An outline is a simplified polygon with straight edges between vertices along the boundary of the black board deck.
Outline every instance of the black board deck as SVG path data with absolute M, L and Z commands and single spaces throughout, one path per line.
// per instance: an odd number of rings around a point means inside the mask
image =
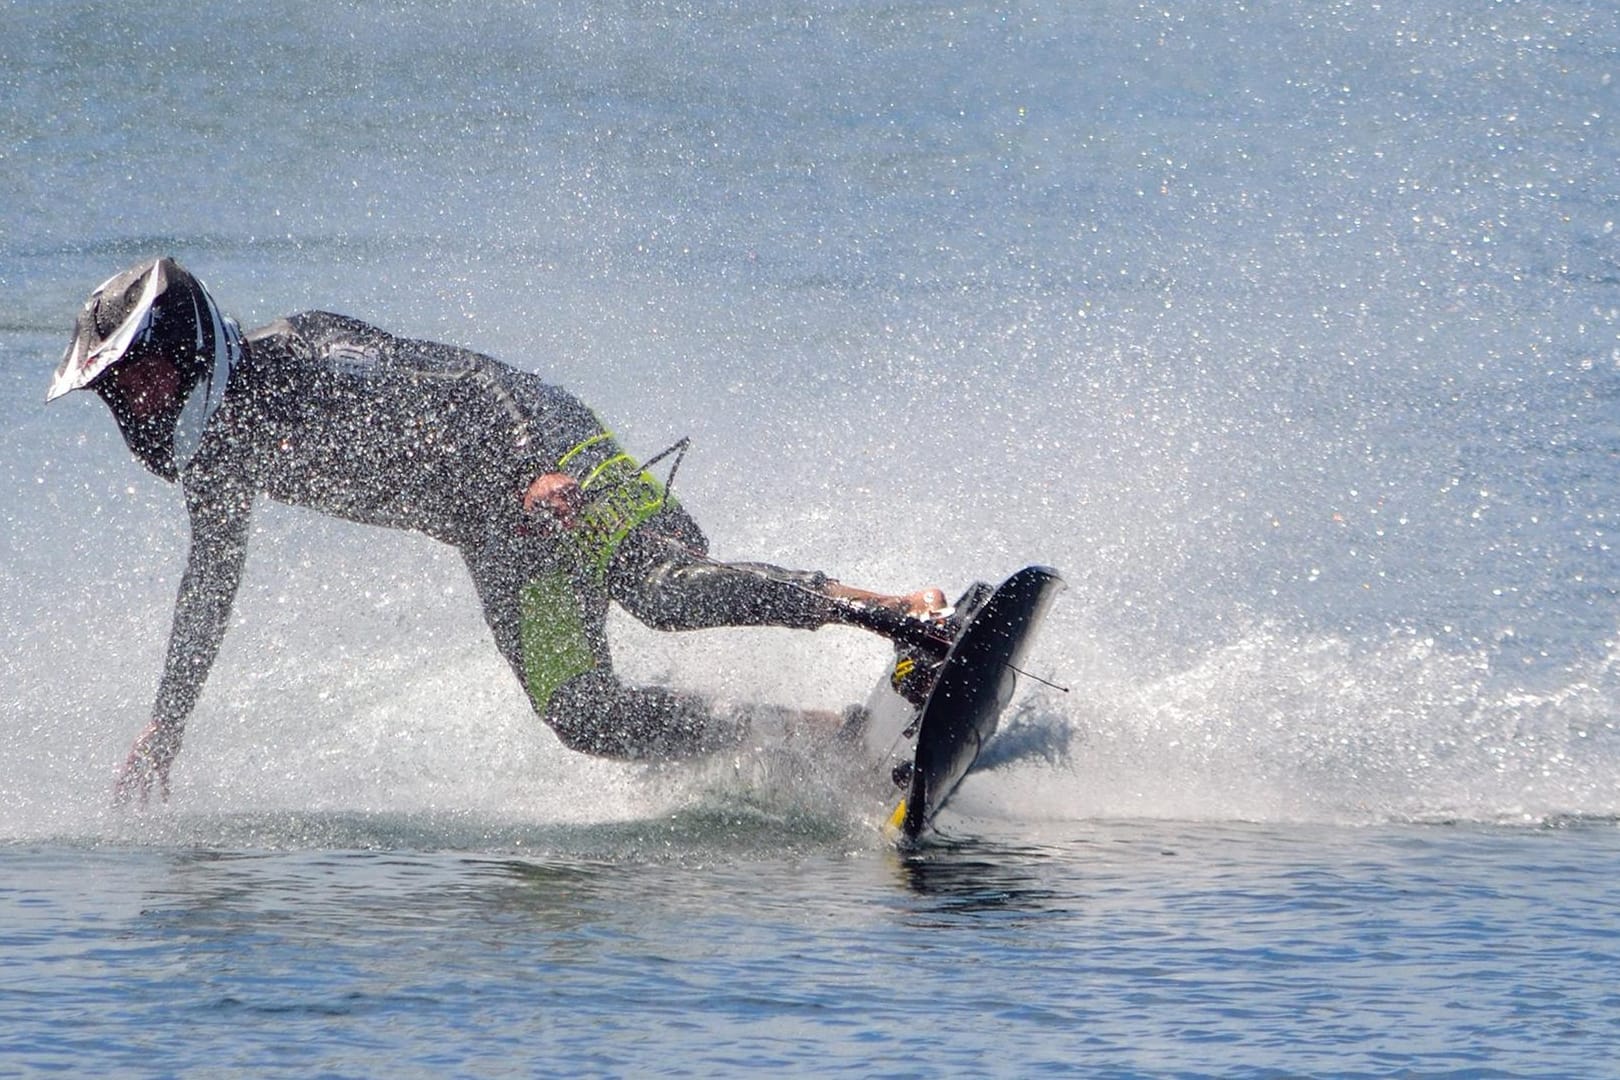
M 902 844 L 912 842 L 924 834 L 978 759 L 982 747 L 996 731 L 1003 712 L 1015 693 L 1020 665 L 1036 631 L 1064 582 L 1054 569 L 1032 565 L 1010 576 L 968 617 L 949 645 L 932 687 L 913 721 L 916 734 L 907 793 L 889 819 Z

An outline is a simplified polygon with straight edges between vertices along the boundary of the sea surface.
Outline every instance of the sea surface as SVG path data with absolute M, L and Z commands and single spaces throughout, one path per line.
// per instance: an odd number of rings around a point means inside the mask
M 1226 4 L 727 2 L 105 4 L 0 0 L 0 1076 L 589 1076 L 1620 1077 L 1620 128 L 1620 19 L 1600 2 Z M 643 457 L 691 436 L 677 488 L 721 555 L 817 569 L 871 588 L 963 587 L 1039 561 L 1069 580 L 1027 665 L 1019 698 L 930 844 L 902 854 L 881 833 L 888 803 L 868 764 L 764 733 L 736 752 L 689 765 L 629 766 L 569 754 L 536 718 L 491 644 L 457 556 L 429 541 L 262 505 L 231 630 L 190 726 L 167 804 L 115 809 L 110 780 L 151 707 L 187 538 L 180 494 L 136 465 L 93 395 L 42 402 L 78 307 L 95 283 L 142 258 L 170 253 L 248 327 L 316 307 L 488 352 L 574 389 Z M 888 650 L 855 629 L 658 634 L 622 617 L 612 623 L 619 669 L 733 701 L 829 710 L 866 697 Z

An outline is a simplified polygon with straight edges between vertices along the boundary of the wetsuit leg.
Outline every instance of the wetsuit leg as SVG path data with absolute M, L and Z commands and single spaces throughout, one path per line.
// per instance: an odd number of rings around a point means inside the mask
M 567 746 L 579 752 L 617 759 L 675 759 L 705 753 L 738 743 L 746 732 L 740 721 L 719 719 L 701 697 L 661 687 L 636 687 L 625 684 L 606 669 L 597 669 L 568 680 L 553 693 L 543 717 Z
M 699 559 L 671 553 L 632 578 L 625 579 L 613 598 L 641 621 L 659 630 L 687 630 L 742 626 L 770 626 L 813 630 L 835 620 L 837 606 L 818 591 L 828 581 L 824 574 L 789 570 L 761 563 L 724 563 Z
M 530 562 L 516 544 L 497 539 L 477 548 L 463 548 L 461 552 L 481 604 L 484 616 L 500 652 L 521 682 L 525 682 L 521 634 L 522 592 L 529 577 L 524 573 L 526 563 Z
M 597 756 L 631 760 L 670 759 L 706 752 L 738 742 L 745 732 L 741 722 L 715 717 L 701 698 L 660 687 L 635 687 L 620 681 L 613 672 L 605 631 L 606 599 L 601 590 L 548 564 L 522 545 L 496 541 L 475 552 L 462 551 L 496 642 L 526 691 L 535 710 L 569 749 Z
M 762 563 L 726 563 L 709 559 L 696 526 L 680 507 L 668 507 L 630 536 L 617 553 L 607 578 L 611 597 L 644 624 L 660 630 L 687 630 L 734 626 L 773 626 L 812 630 L 837 620 L 840 607 L 822 592 L 828 578 L 819 572 L 793 571 Z M 699 544 L 683 543 L 671 538 L 696 534 Z

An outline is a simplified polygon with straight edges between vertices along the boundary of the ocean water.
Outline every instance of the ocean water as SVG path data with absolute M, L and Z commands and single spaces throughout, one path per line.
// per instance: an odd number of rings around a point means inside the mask
M 1619 24 L 1604 3 L 1166 5 L 518 2 L 114 6 L 0 3 L 0 1075 L 564 1075 L 1615 1076 L 1620 1047 L 1620 563 Z M 767 739 L 720 760 L 649 769 L 562 751 L 495 655 L 456 556 L 426 541 L 262 506 L 231 630 L 189 731 L 167 806 L 113 809 L 110 777 L 151 704 L 187 537 L 179 494 L 138 468 L 92 396 L 41 402 L 81 300 L 107 274 L 158 252 L 179 256 L 247 326 L 316 306 L 493 353 L 577 390 L 642 455 L 692 436 L 678 486 L 720 555 L 822 569 L 859 585 L 952 590 L 1041 561 L 1069 578 L 1028 666 L 1067 691 L 1030 683 L 929 847 L 895 853 L 865 766 Z M 618 666 L 726 699 L 831 709 L 863 697 L 885 661 L 884 643 L 851 630 L 659 633 L 615 621 Z

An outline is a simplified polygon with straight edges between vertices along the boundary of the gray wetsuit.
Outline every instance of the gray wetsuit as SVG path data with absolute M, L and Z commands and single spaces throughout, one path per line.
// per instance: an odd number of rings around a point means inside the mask
M 457 548 L 467 565 L 497 646 L 523 683 L 537 712 L 573 750 L 617 758 L 671 758 L 722 746 L 740 736 L 736 721 L 718 720 L 696 696 L 625 684 L 614 675 L 604 628 L 610 602 L 649 625 L 666 631 L 742 624 L 813 628 L 838 619 L 840 607 L 821 593 L 826 576 L 755 564 L 720 564 L 707 558 L 707 539 L 688 513 L 623 452 L 590 409 L 566 391 L 474 351 L 396 337 L 349 317 L 314 311 L 283 319 L 248 335 L 237 367 L 193 457 L 177 471 L 162 439 L 121 416 L 125 439 L 152 470 L 182 484 L 190 517 L 191 540 L 154 716 L 178 724 L 190 713 L 222 639 L 244 563 L 252 504 L 259 495 L 359 522 L 418 531 Z M 525 513 L 521 496 L 535 477 L 558 471 L 578 479 L 590 501 L 581 527 L 564 531 L 549 517 Z

